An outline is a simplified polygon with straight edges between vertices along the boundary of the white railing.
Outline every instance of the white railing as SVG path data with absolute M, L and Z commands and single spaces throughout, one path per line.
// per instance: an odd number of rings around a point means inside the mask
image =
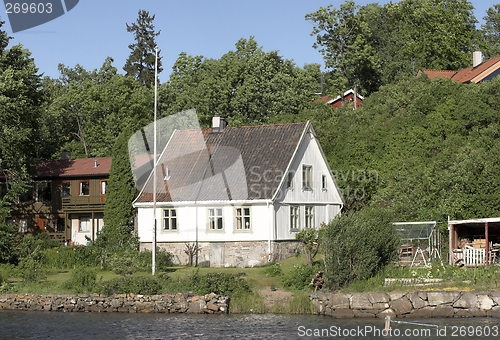
M 462 260 L 463 265 L 467 266 L 471 266 L 486 265 L 486 252 L 484 248 L 471 248 L 467 247 L 458 251 L 454 251 L 455 262 L 456 264 L 458 260 Z M 490 260 L 491 263 L 491 257 Z

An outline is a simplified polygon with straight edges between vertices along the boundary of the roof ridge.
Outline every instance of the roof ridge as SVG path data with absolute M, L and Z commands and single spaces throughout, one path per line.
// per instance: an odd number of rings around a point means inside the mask
M 272 127 L 281 126 L 285 126 L 294 125 L 307 124 L 307 121 L 302 121 L 300 122 L 280 123 L 274 123 L 259 125 L 252 125 L 232 126 L 226 126 L 225 130 L 226 129 L 233 129 L 254 128 Z M 211 127 L 207 127 L 209 128 L 192 129 L 180 130 L 177 131 L 200 131 L 204 132 L 209 131 L 213 128 Z

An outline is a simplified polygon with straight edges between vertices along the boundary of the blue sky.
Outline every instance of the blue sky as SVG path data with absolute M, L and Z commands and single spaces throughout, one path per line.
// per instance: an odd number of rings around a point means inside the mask
M 14 38 L 11 43 L 22 43 L 24 47 L 30 50 L 40 73 L 56 78 L 60 75 L 57 69 L 58 62 L 70 67 L 79 64 L 88 70 L 98 69 L 109 55 L 113 60 L 120 73 L 129 53 L 128 45 L 133 43 L 133 34 L 126 31 L 126 23 L 136 22 L 138 10 L 143 9 L 156 16 L 154 23 L 156 30 L 162 30 L 157 42 L 161 51 L 164 71 L 160 76 L 161 83 L 167 80 L 172 66 L 180 53 L 185 52 L 189 55 L 201 55 L 207 58 L 218 58 L 234 48 L 235 43 L 241 38 L 248 38 L 253 35 L 257 42 L 265 51 L 278 50 L 280 55 L 295 62 L 299 66 L 309 63 L 323 64 L 321 53 L 312 48 L 315 38 L 310 36 L 312 23 L 305 21 L 304 16 L 330 4 L 339 7 L 343 1 L 309 0 L 140 0 L 80 0 L 76 7 L 64 15 L 49 22 L 25 31 L 13 33 L 4 9 L 0 13 L 0 19 L 7 22 L 3 28 Z M 488 8 L 500 1 L 484 0 L 471 1 L 476 8 L 475 15 L 478 20 L 482 20 Z M 359 0 L 355 4 L 363 5 L 377 1 Z M 379 5 L 388 1 L 378 1 Z

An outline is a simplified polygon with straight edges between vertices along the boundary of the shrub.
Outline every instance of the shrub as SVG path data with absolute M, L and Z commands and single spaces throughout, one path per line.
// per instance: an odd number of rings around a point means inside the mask
M 16 225 L 9 223 L 5 223 L 3 218 L 7 216 L 0 215 L 4 217 L 0 219 L 0 263 L 9 263 L 13 264 L 17 263 L 18 259 L 18 255 L 16 249 L 18 238 Z
M 212 293 L 224 295 L 240 292 L 250 292 L 251 289 L 247 281 L 242 276 L 226 273 L 208 273 L 204 275 L 200 275 L 198 270 L 190 277 L 189 281 L 193 291 L 199 294 L 205 294 Z
M 97 280 L 97 274 L 95 270 L 91 268 L 87 267 L 79 267 L 74 269 L 71 274 L 71 278 L 63 284 L 64 287 L 73 291 L 76 293 L 80 293 L 91 292 L 95 288 Z
M 124 252 L 122 253 L 118 253 L 111 255 L 108 261 L 108 265 L 111 270 L 115 273 L 119 275 L 125 276 L 129 276 L 135 273 L 138 269 L 136 257 L 138 255 L 137 252 Z
M 117 278 L 107 281 L 102 282 L 96 289 L 98 293 L 107 295 L 118 294 L 128 294 L 130 293 L 148 295 L 154 295 L 162 293 L 163 280 L 168 279 L 165 277 L 160 278 L 156 277 L 150 277 L 138 276 L 136 277 L 125 277 Z
M 56 269 L 69 269 L 82 266 L 97 266 L 99 263 L 99 257 L 94 246 L 90 245 L 91 246 L 62 246 L 45 250 L 43 258 L 43 263 L 46 267 Z
M 21 260 L 18 265 L 16 270 L 18 274 L 24 282 L 28 282 L 32 283 L 35 282 L 39 282 L 46 279 L 47 273 L 43 270 L 42 265 L 38 262 L 26 258 Z
M 320 242 L 324 257 L 326 285 L 333 289 L 339 289 L 355 280 L 362 280 L 370 278 L 392 260 L 399 244 L 399 239 L 396 235 L 388 215 L 382 212 L 368 209 L 340 216 L 331 221 L 320 233 Z
M 148 251 L 141 252 L 136 250 L 129 250 L 122 252 L 113 254 L 108 258 L 107 266 L 114 272 L 123 276 L 132 275 L 138 271 L 151 271 L 152 265 L 152 254 Z M 163 250 L 158 250 L 156 254 L 156 269 L 159 271 L 166 271 L 169 267 L 173 266 L 172 258 L 172 254 Z
M 307 262 L 309 266 L 313 266 L 313 261 L 319 249 L 318 240 L 318 231 L 314 228 L 305 228 L 295 235 L 296 239 L 301 242 L 303 250 L 306 256 Z M 324 226 L 322 223 L 322 227 Z
M 172 253 L 165 251 L 166 250 L 157 249 L 156 256 L 156 270 L 161 271 L 167 271 L 169 267 L 171 267 L 174 265 L 172 260 L 173 256 Z M 138 265 L 141 270 L 151 271 L 152 267 L 152 255 L 151 251 L 141 251 L 143 252 L 138 252 L 137 257 Z
M 33 236 L 29 235 L 25 236 L 22 240 L 20 247 L 20 259 L 28 258 L 33 261 L 42 261 L 44 257 L 45 250 L 59 246 L 59 242 L 50 238 L 47 233 L 40 233 Z
M 283 274 L 282 268 L 280 263 L 278 262 L 276 262 L 271 265 L 265 268 L 264 271 L 265 275 L 268 276 L 273 277 L 282 276 Z
M 284 287 L 286 287 L 300 290 L 308 287 L 311 281 L 313 276 L 318 272 L 319 268 L 317 265 L 312 267 L 308 265 L 301 264 L 299 265 L 295 265 L 292 271 L 285 276 L 282 280 Z

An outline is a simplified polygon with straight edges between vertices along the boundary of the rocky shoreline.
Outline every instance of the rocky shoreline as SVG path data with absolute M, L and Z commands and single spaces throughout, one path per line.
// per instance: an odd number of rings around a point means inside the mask
M 43 311 L 76 312 L 111 312 L 134 313 L 181 313 L 204 314 L 227 314 L 229 311 L 229 297 L 218 295 L 213 293 L 205 295 L 197 295 L 190 293 L 165 293 L 160 295 L 116 294 L 112 296 L 103 296 L 98 294 L 80 295 L 45 295 L 23 294 L 4 294 L 0 295 L 0 310 Z
M 417 291 L 415 292 L 398 292 L 346 293 L 341 294 L 317 292 L 311 295 L 311 301 L 320 315 L 327 315 L 336 318 L 384 318 L 388 316 L 392 318 L 439 318 L 462 317 L 500 317 L 500 292 L 473 292 L 451 291 Z
M 429 291 L 416 291 L 414 292 L 382 292 L 360 293 L 334 293 L 316 292 L 311 294 L 310 298 L 315 310 L 315 314 L 330 316 L 334 318 L 384 318 L 388 316 L 392 318 L 440 318 L 463 317 L 500 317 L 500 292 Z M 0 310 L 70 312 L 108 312 L 131 313 L 180 313 L 203 314 L 228 314 L 230 310 L 230 298 L 212 293 L 205 295 L 198 295 L 191 293 L 165 293 L 158 295 L 118 294 L 111 296 L 104 296 L 97 294 L 67 295 L 5 294 L 0 295 Z

